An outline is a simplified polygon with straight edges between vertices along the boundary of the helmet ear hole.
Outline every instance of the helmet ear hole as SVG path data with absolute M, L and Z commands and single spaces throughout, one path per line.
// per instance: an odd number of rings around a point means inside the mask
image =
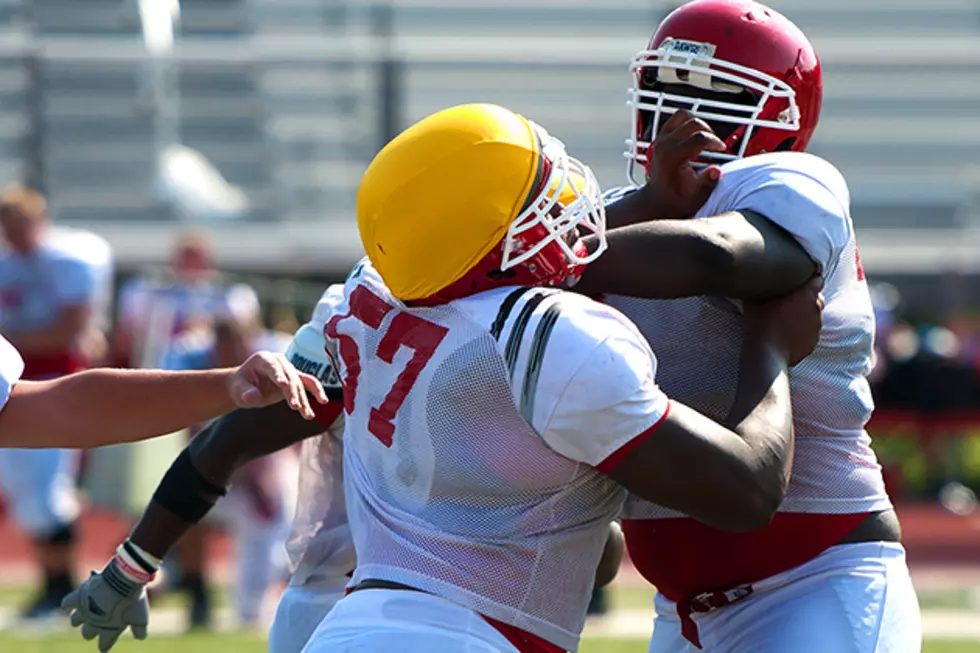
M 774 151 L 778 152 L 791 151 L 796 141 L 796 137 L 794 136 L 784 140 L 778 144 Z

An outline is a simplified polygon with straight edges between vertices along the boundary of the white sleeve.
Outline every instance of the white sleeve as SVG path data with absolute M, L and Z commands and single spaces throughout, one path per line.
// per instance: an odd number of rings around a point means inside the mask
M 830 163 L 809 155 L 784 156 L 772 155 L 751 168 L 733 171 L 731 182 L 734 186 L 728 210 L 751 210 L 765 217 L 793 235 L 819 267 L 824 277 L 829 277 L 835 270 L 839 259 L 852 236 L 853 229 L 849 212 L 849 193 L 844 178 Z M 725 196 L 726 172 L 714 193 Z
M 669 412 L 669 399 L 655 383 L 657 360 L 643 337 L 629 321 L 613 309 L 593 302 L 594 307 L 585 312 L 578 311 L 566 320 L 564 343 L 551 342 L 538 382 L 537 397 L 554 397 L 535 413 L 535 429 L 552 449 L 571 459 L 594 466 L 604 472 L 613 469 L 629 451 L 654 431 Z M 576 367 L 569 370 L 570 361 Z M 560 327 L 555 335 L 560 337 Z
M 0 335 L 0 409 L 5 406 L 15 384 L 19 381 L 24 369 L 24 363 L 19 353 L 11 343 Z
M 310 320 L 297 331 L 285 354 L 292 364 L 299 370 L 317 377 L 321 382 L 331 402 L 326 406 L 314 405 L 319 419 L 329 426 L 338 418 L 343 400 L 343 393 L 341 383 L 325 350 L 324 328 L 332 313 L 332 307 L 338 303 L 337 289 L 340 288 L 338 299 L 342 299 L 342 287 L 332 285 L 318 303 Z

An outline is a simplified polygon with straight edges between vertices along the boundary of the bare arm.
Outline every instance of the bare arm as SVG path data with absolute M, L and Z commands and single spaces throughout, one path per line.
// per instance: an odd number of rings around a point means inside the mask
M 322 319 L 313 319 L 296 333 L 287 354 L 297 367 L 316 372 L 324 383 L 324 392 L 331 402 L 318 406 L 317 420 L 311 422 L 301 419 L 281 406 L 273 406 L 255 411 L 236 411 L 222 417 L 196 436 L 161 481 L 152 500 L 129 540 L 154 556 L 162 557 L 200 517 L 195 518 L 194 511 L 177 508 L 191 506 L 200 513 L 209 510 L 230 482 L 234 472 L 252 460 L 277 451 L 322 432 L 339 417 L 343 404 L 343 391 L 326 358 Z M 184 482 L 189 476 L 195 483 Z
M 732 212 L 709 218 L 681 220 L 651 220 L 611 230 L 607 234 L 609 250 L 587 268 L 575 290 L 589 295 L 610 294 L 662 299 L 702 295 L 724 296 L 739 299 L 761 299 L 779 296 L 803 285 L 816 271 L 816 265 L 799 243 L 787 232 L 763 216 L 750 211 Z M 610 206 L 609 211 L 629 200 L 630 196 Z
M 250 461 L 286 448 L 300 441 L 321 433 L 324 429 L 322 422 L 305 420 L 282 404 L 276 404 L 265 408 L 249 411 L 237 410 L 219 419 L 194 438 L 187 448 L 195 469 L 209 482 L 218 487 L 226 487 L 235 471 Z M 193 524 L 180 518 L 153 499 L 131 534 L 130 541 L 156 557 L 162 558 Z M 218 496 L 202 497 L 213 504 Z
M 656 219 L 662 219 L 674 217 L 664 212 L 666 209 L 663 202 L 659 200 L 656 182 L 649 182 L 605 207 L 607 229 L 611 230 Z M 686 218 L 692 216 L 675 216 L 679 218 Z
M 79 304 L 62 308 L 56 320 L 49 326 L 41 330 L 18 333 L 9 333 L 8 337 L 21 353 L 29 356 L 37 354 L 59 353 L 68 349 L 79 341 L 88 325 L 91 312 L 89 304 Z
M 298 373 L 282 356 L 258 353 L 239 368 L 202 371 L 182 371 L 97 369 L 49 381 L 16 383 L 6 404 L 0 412 L 0 444 L 5 447 L 32 448 L 62 447 L 85 448 L 146 439 L 178 430 L 192 423 L 207 420 L 239 407 L 256 407 L 279 401 L 285 396 L 289 399 L 285 410 L 302 410 L 307 418 L 314 417 L 306 396 L 308 388 L 327 401 L 315 378 Z
M 718 529 L 736 532 L 757 529 L 768 523 L 783 498 L 793 447 L 793 434 L 786 357 L 755 338 L 747 338 L 737 398 L 729 422 L 734 424 L 731 430 L 676 402 L 672 402 L 670 412 L 664 423 L 610 472 L 610 476 L 632 492 L 659 505 L 680 511 Z
M 672 402 L 666 420 L 607 473 L 630 491 L 652 502 L 687 514 L 715 528 L 730 531 L 754 530 L 768 523 L 785 496 L 793 454 L 793 430 L 788 369 L 811 352 L 819 339 L 822 281 L 817 277 L 790 296 L 761 305 L 747 305 L 737 393 L 725 425 L 718 424 L 680 403 Z

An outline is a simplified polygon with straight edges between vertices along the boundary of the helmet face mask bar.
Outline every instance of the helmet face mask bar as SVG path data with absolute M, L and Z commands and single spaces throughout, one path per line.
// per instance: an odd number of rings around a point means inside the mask
M 800 112 L 796 102 L 796 92 L 790 85 L 769 75 L 728 62 L 694 53 L 680 54 L 669 48 L 669 38 L 664 48 L 638 53 L 629 68 L 634 77 L 634 87 L 629 90 L 628 105 L 631 109 L 631 124 L 635 126 L 633 138 L 627 139 L 628 178 L 636 182 L 636 163 L 646 168 L 648 151 L 661 125 L 681 108 L 709 123 L 727 123 L 737 126 L 727 140 L 729 151 L 722 153 L 705 151 L 692 164 L 698 167 L 740 159 L 745 156 L 754 131 L 759 127 L 794 132 L 800 129 Z M 655 71 L 658 84 L 669 84 L 674 88 L 679 84 L 691 86 L 692 95 L 684 95 L 644 87 L 650 71 Z M 732 93 L 733 101 L 723 101 L 697 97 L 698 89 L 719 93 Z M 767 115 L 771 100 L 780 101 L 786 106 L 771 117 Z M 756 101 L 750 105 L 736 102 L 734 96 L 744 97 L 747 90 Z
M 576 159 L 568 156 L 563 143 L 539 126 L 530 122 L 541 144 L 541 155 L 545 160 L 545 173 L 538 193 L 510 225 L 504 240 L 500 270 L 504 271 L 523 264 L 533 266 L 535 257 L 545 254 L 544 249 L 553 244 L 559 249 L 551 255 L 564 258 L 570 270 L 579 269 L 598 258 L 606 249 L 605 228 L 605 213 L 599 185 L 591 169 Z M 581 236 L 589 234 L 597 235 L 599 246 L 588 254 L 581 244 Z

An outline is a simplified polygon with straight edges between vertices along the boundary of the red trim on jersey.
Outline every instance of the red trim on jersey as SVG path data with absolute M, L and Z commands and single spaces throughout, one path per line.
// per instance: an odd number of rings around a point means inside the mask
M 608 456 L 596 466 L 597 470 L 604 473 L 608 473 L 614 469 L 637 447 L 649 437 L 663 424 L 670 412 L 670 404 L 668 401 L 667 408 L 657 422 L 648 429 L 627 442 L 618 449 Z
M 482 616 L 486 621 L 503 635 L 520 653 L 565 653 L 564 649 L 536 635 L 527 632 L 514 626 L 500 622 L 485 616 Z
M 21 377 L 26 380 L 42 380 L 60 377 L 87 369 L 89 364 L 85 357 L 73 352 L 67 352 L 59 354 L 23 356 L 24 362 L 24 371 Z
M 330 401 L 325 404 L 321 404 L 315 400 L 310 402 L 313 411 L 317 420 L 326 427 L 330 428 L 339 416 L 343 410 L 343 401 Z
M 771 523 L 763 529 L 745 533 L 731 533 L 715 530 L 688 517 L 639 520 L 624 520 L 622 525 L 629 555 L 637 571 L 667 598 L 677 603 L 684 637 L 700 648 L 696 627 L 689 614 L 704 611 L 701 604 L 718 607 L 748 595 L 752 584 L 806 563 L 837 543 L 863 521 L 870 513 L 845 514 L 777 513 Z

